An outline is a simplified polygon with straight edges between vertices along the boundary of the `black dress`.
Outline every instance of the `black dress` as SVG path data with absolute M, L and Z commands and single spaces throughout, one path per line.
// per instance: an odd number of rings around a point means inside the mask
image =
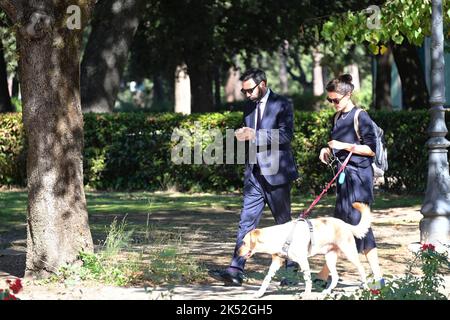
M 352 225 L 357 225 L 361 218 L 360 212 L 352 207 L 352 203 L 357 202 L 365 203 L 371 205 L 373 201 L 373 176 L 372 165 L 373 157 L 362 156 L 353 154 L 347 166 L 344 170 L 345 178 L 342 184 L 337 183 L 337 193 L 335 211 L 334 216 Z M 346 113 L 341 113 L 334 126 L 334 121 L 331 135 L 331 139 L 346 143 L 367 145 L 371 148 L 373 152 L 376 152 L 376 140 L 375 133 L 370 116 L 365 112 L 359 112 L 359 133 L 361 140 L 360 142 L 354 128 L 354 118 L 357 107 Z M 358 252 L 362 252 L 369 249 L 376 248 L 376 243 L 371 227 L 366 235 L 363 239 L 355 238 Z M 334 149 L 333 152 L 339 160 L 338 170 L 349 153 L 347 150 L 338 150 Z

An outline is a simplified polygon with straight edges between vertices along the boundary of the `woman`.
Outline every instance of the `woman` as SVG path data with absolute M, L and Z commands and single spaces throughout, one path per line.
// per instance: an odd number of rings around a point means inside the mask
M 354 87 L 351 75 L 345 74 L 327 83 L 327 100 L 332 103 L 337 112 L 333 120 L 333 126 L 330 140 L 327 147 L 321 149 L 319 159 L 326 164 L 332 156 L 337 160 L 338 170 L 349 153 L 353 151 L 350 161 L 338 180 L 336 204 L 334 216 L 350 224 L 355 225 L 359 223 L 361 216 L 360 212 L 351 205 L 356 202 L 360 202 L 365 206 L 370 206 L 373 201 L 373 173 L 371 163 L 376 151 L 376 139 L 371 120 L 367 112 L 359 112 L 358 134 L 355 130 L 354 119 L 357 109 L 351 98 Z M 355 238 L 358 252 L 365 254 L 371 268 L 375 282 L 373 286 L 378 288 L 384 285 L 384 281 L 379 264 L 375 240 L 371 227 L 363 239 Z M 329 272 L 325 264 L 315 280 L 316 284 L 325 288 Z

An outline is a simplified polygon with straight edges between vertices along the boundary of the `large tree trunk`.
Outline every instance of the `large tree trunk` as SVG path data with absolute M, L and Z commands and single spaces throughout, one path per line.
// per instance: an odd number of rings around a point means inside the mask
M 77 29 L 71 30 L 66 26 L 66 11 L 69 6 L 76 5 L 81 9 L 82 29 L 86 24 L 91 11 L 91 6 L 87 0 L 63 0 L 57 1 L 47 0 L 45 1 L 27 1 L 23 7 L 20 5 L 9 12 L 11 17 L 20 27 L 17 33 L 17 41 L 20 54 L 19 69 L 23 102 L 23 121 L 28 140 L 27 171 L 28 202 L 26 275 L 44 277 L 55 272 L 62 266 L 73 263 L 78 260 L 80 251 L 93 252 L 93 243 L 89 227 L 83 181 L 82 155 L 83 145 L 83 119 L 79 91 L 80 55 L 82 36 L 82 30 Z
M 145 0 L 100 0 L 95 7 L 94 18 L 92 22 L 92 30 L 84 54 L 81 69 L 81 92 L 83 112 L 112 112 L 120 87 L 120 81 L 128 59 L 129 50 L 136 31 L 138 27 L 140 18 L 144 10 Z
M 393 54 L 399 73 L 402 85 L 403 104 L 405 108 L 414 110 L 421 109 L 427 109 L 429 106 L 429 96 L 426 85 L 424 73 L 419 58 L 416 48 L 405 40 L 401 45 L 393 45 Z
M 191 114 L 191 91 L 190 78 L 187 71 L 187 66 L 184 64 L 176 67 L 175 76 L 175 112 L 180 113 L 187 114 Z
M 13 106 L 12 106 L 9 92 L 8 85 L 7 67 L 6 62 L 4 58 L 3 45 L 2 41 L 0 39 L 0 113 L 13 112 L 14 110 Z
M 192 104 L 191 109 L 192 113 L 199 113 L 214 112 L 213 84 L 213 73 L 212 69 L 208 63 L 204 61 L 198 61 L 197 59 L 193 59 L 187 62 L 188 69 L 188 73 L 190 78 L 191 84 Z
M 378 110 L 386 109 L 388 110 L 392 110 L 391 91 L 391 71 L 392 57 L 390 49 L 384 53 L 376 56 L 376 61 L 377 69 L 376 73 L 375 96 L 375 109 Z

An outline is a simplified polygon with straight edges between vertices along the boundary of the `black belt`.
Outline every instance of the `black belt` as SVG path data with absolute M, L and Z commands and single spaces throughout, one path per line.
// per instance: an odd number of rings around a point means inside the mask
M 263 145 L 261 146 L 257 146 L 257 153 L 264 152 L 268 151 L 272 149 L 272 145 Z M 291 148 L 290 144 L 280 144 L 277 149 L 280 150 L 284 151 L 288 151 L 292 149 Z

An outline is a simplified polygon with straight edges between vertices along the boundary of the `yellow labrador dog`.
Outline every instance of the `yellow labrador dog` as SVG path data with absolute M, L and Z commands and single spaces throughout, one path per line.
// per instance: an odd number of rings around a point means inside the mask
M 287 252 L 290 259 L 298 263 L 304 274 L 305 284 L 305 294 L 309 294 L 312 289 L 312 284 L 308 257 L 323 253 L 332 278 L 331 284 L 322 292 L 328 294 L 336 287 L 338 280 L 336 265 L 338 254 L 343 253 L 357 268 L 363 285 L 367 287 L 365 271 L 359 259 L 354 237 L 363 238 L 368 231 L 372 219 L 369 207 L 365 204 L 357 202 L 352 205 L 362 214 L 359 224 L 355 226 L 348 224 L 339 219 L 330 217 L 311 219 L 312 233 L 306 220 L 293 221 L 283 224 L 260 229 L 256 229 L 248 233 L 243 239 L 243 243 L 238 252 L 239 255 L 248 259 L 255 253 L 266 253 L 272 255 L 272 262 L 268 272 L 259 290 L 254 296 L 259 297 L 263 296 L 272 278 L 285 261 L 286 256 L 283 252 L 283 247 L 289 234 L 294 230 L 291 243 Z

